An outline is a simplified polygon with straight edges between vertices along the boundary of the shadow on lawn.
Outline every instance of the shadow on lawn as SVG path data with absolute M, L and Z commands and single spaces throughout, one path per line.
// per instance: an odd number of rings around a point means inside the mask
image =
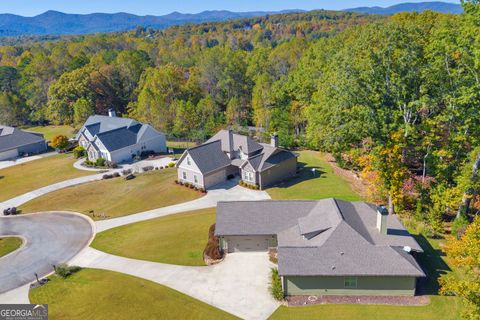
M 323 168 L 318 166 L 307 166 L 307 164 L 299 161 L 298 166 L 298 173 L 296 177 L 272 186 L 271 188 L 287 188 L 299 183 L 310 180 L 322 178 L 325 178 L 326 171 L 323 171 Z M 312 169 L 315 169 L 315 172 L 312 172 Z
M 448 265 L 444 260 L 445 254 L 439 249 L 433 248 L 427 239 L 422 235 L 413 235 L 415 239 L 423 249 L 424 253 L 418 253 L 415 257 L 427 276 L 427 278 L 419 279 L 417 291 L 417 295 L 438 295 L 438 291 L 440 287 L 438 280 L 441 276 L 451 271 L 450 267 Z

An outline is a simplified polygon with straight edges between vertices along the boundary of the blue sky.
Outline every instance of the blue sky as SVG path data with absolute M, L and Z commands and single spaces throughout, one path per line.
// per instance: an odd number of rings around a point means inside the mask
M 385 1 L 365 0 L 331 1 L 321 0 L 216 0 L 100 0 L 0 0 L 0 13 L 10 13 L 28 16 L 33 16 L 48 10 L 55 10 L 70 13 L 115 12 L 125 12 L 143 15 L 149 14 L 154 15 L 161 15 L 176 11 L 184 13 L 197 13 L 206 10 L 254 11 L 276 11 L 284 9 L 303 9 L 307 10 L 318 9 L 330 9 L 334 10 L 362 6 L 388 6 L 403 2 L 421 2 L 426 0 Z M 459 3 L 459 1 L 446 0 L 445 2 L 454 2 Z

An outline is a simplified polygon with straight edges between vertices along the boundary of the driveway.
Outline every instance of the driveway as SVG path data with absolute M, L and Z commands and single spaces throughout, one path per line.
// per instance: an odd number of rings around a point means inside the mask
M 275 266 L 269 261 L 267 253 L 246 252 L 228 254 L 225 261 L 213 266 L 198 267 L 178 266 L 125 258 L 104 253 L 89 247 L 72 260 L 72 264 L 84 267 L 95 268 L 116 271 L 156 282 L 174 289 L 244 319 L 253 319 L 257 320 L 266 319 L 280 306 L 270 295 L 269 290 L 270 268 Z
M 236 182 L 229 181 L 215 187 L 215 189 L 209 190 L 207 195 L 195 200 L 161 208 L 117 218 L 99 221 L 96 222 L 96 231 L 101 232 L 106 230 L 124 225 L 177 213 L 215 207 L 219 201 L 258 201 L 272 199 L 266 191 L 255 191 L 236 185 Z
M 17 235 L 23 237 L 26 242 L 20 249 L 0 258 L 0 294 L 29 283 L 35 280 L 34 272 L 41 278 L 53 271 L 53 265 L 67 262 L 88 245 L 93 235 L 93 225 L 88 219 L 77 214 L 56 212 L 54 213 L 41 213 L 10 217 L 0 217 L 0 235 Z

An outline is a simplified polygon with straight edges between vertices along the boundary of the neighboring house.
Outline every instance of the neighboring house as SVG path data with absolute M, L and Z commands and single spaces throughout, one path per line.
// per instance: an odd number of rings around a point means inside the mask
M 297 155 L 290 151 L 278 147 L 278 136 L 272 136 L 270 144 L 258 143 L 249 137 L 233 133 L 231 130 L 222 130 L 202 145 L 186 150 L 177 163 L 179 181 L 191 183 L 198 187 L 207 189 L 237 175 L 246 182 L 253 185 L 258 185 L 261 189 L 294 176 L 297 169 Z
M 89 117 L 84 125 L 76 135 L 76 139 L 79 145 L 85 148 L 88 157 L 91 161 L 95 161 L 99 158 L 118 163 L 131 161 L 135 156 L 140 156 L 142 152 L 151 152 L 158 153 L 167 151 L 165 135 L 159 132 L 149 125 L 140 123 L 132 119 L 116 117 L 114 111 L 109 111 L 109 116 L 95 115 Z
M 286 201 L 220 202 L 217 207 L 215 233 L 220 239 L 220 247 L 226 252 L 253 251 L 266 251 L 275 247 L 278 251 L 278 268 L 285 294 L 286 295 L 415 295 L 417 278 L 426 276 L 412 254 L 424 251 L 396 217 L 388 214 L 387 209 L 362 202 L 349 202 L 333 199 L 326 199 L 318 201 Z
M 12 159 L 29 154 L 36 154 L 44 152 L 47 150 L 47 144 L 43 136 L 43 134 L 39 133 L 21 130 L 13 127 L 4 126 L 0 125 L 0 161 Z

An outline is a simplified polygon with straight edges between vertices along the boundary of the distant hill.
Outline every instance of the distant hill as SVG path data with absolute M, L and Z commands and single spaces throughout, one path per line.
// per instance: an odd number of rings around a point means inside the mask
M 376 6 L 377 7 L 360 7 L 356 8 L 346 9 L 344 11 L 360 13 L 369 14 L 376 14 L 389 15 L 401 12 L 422 12 L 428 10 L 436 12 L 446 13 L 459 14 L 463 12 L 463 8 L 460 4 L 441 2 L 421 2 L 419 3 L 403 3 L 385 8 Z
M 10 14 L 0 14 L 0 36 L 44 35 L 75 35 L 102 32 L 110 32 L 131 30 L 139 26 L 161 29 L 174 25 L 179 25 L 189 23 L 211 22 L 250 17 L 279 13 L 302 12 L 302 10 L 286 10 L 277 12 L 265 12 L 261 11 L 255 12 L 206 11 L 196 14 L 184 14 L 175 12 L 162 16 L 155 16 L 151 15 L 143 16 L 138 16 L 133 14 L 123 13 L 108 14 L 104 13 L 83 14 L 68 14 L 56 11 L 48 11 L 42 14 L 32 17 L 26 17 Z

